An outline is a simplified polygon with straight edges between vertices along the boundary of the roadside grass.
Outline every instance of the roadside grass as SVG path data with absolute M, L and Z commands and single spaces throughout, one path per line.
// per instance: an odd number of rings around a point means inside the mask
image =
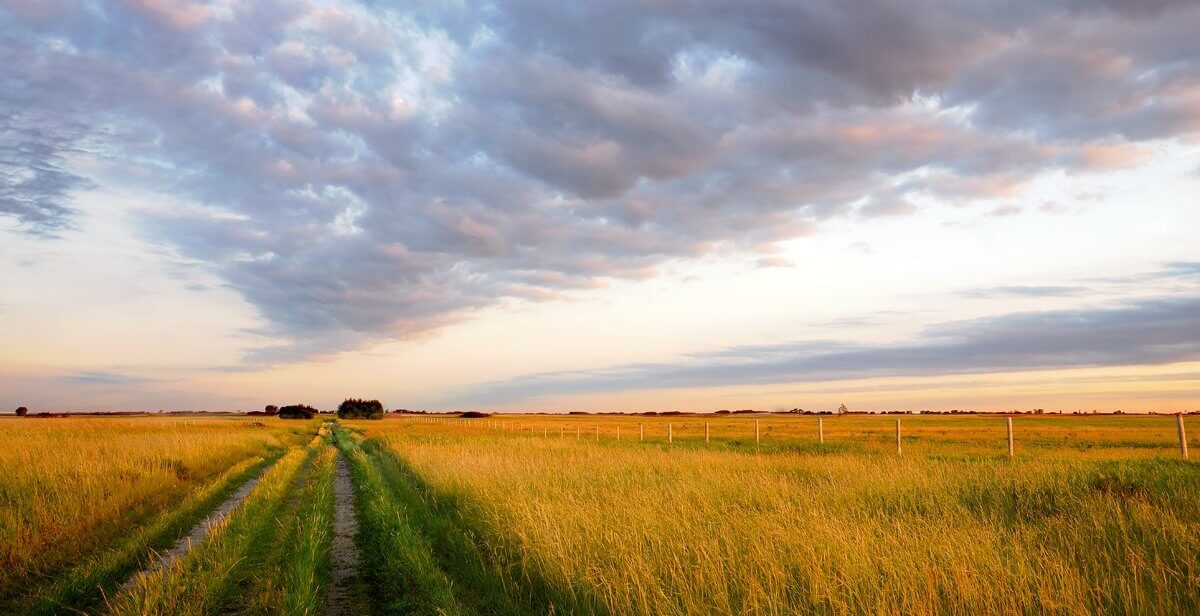
M 119 584 L 148 563 L 148 556 L 171 547 L 179 536 L 184 535 L 208 513 L 219 506 L 239 486 L 254 477 L 283 454 L 283 448 L 277 448 L 264 457 L 242 461 L 196 492 L 185 497 L 175 509 L 165 510 L 111 546 L 91 555 L 78 564 L 39 585 L 32 585 L 22 588 L 22 596 L 0 606 L 0 613 L 45 614 L 87 610 L 103 605 L 104 596 L 113 592 Z
M 238 604 L 232 611 L 241 614 L 274 614 L 305 615 L 323 613 L 325 595 L 328 589 L 331 560 L 332 524 L 334 504 L 332 488 L 337 451 L 331 444 L 326 426 L 322 433 L 307 481 L 293 493 L 277 520 L 278 524 L 271 534 L 263 551 L 247 555 L 252 573 L 241 585 Z
M 105 418 L 42 419 L 5 421 L 0 432 L 0 467 L 5 471 L 0 486 L 0 605 L 10 604 L 58 577 L 81 562 L 97 561 L 99 552 L 113 552 L 110 546 L 127 544 L 129 535 L 148 525 L 163 524 L 163 518 L 174 518 L 176 505 L 241 463 L 257 459 L 294 441 L 301 426 L 253 421 L 243 418 L 170 418 L 144 417 L 127 419 Z M 152 532 L 145 539 L 154 548 L 159 537 Z M 187 523 L 186 514 L 178 522 Z
M 362 558 L 363 586 L 368 589 L 375 614 L 439 614 L 456 615 L 473 613 L 458 601 L 452 579 L 439 567 L 432 542 L 417 529 L 407 507 L 393 498 L 376 461 L 365 453 L 356 439 L 340 427 L 334 427 L 334 440 L 347 460 L 355 486 L 359 524 L 359 545 Z
M 1058 444 L 1010 460 L 993 452 L 994 428 L 939 435 L 935 447 L 906 449 L 902 457 L 865 447 L 814 449 L 811 444 L 779 442 L 773 447 L 678 446 L 492 433 L 461 427 L 438 430 L 408 422 L 354 422 L 367 438 L 360 448 L 376 464 L 393 497 L 430 545 L 436 566 L 455 582 L 456 595 L 502 593 L 521 610 L 537 612 L 649 614 L 918 613 L 1200 613 L 1200 464 L 1169 458 L 1168 446 L 1151 456 L 1127 444 L 1151 440 L 1129 430 L 1076 423 L 1095 446 L 1083 456 L 1072 438 L 1049 439 Z M 875 422 L 858 434 L 886 436 L 886 424 Z M 551 610 L 527 601 L 531 594 L 549 599 Z M 1144 418 L 1118 426 L 1158 425 Z M 1047 436 L 1063 426 L 1051 423 L 1041 428 Z M 946 428 L 928 421 L 928 431 Z
M 212 613 L 220 608 L 236 601 L 244 589 L 238 585 L 251 576 L 254 555 L 266 553 L 281 526 L 277 519 L 287 507 L 289 496 L 309 478 L 320 448 L 318 441 L 308 446 L 294 448 L 282 457 L 262 478 L 245 502 L 212 530 L 205 541 L 195 546 L 183 557 L 166 569 L 155 569 L 139 574 L 117 595 L 108 602 L 111 614 L 175 614 L 184 615 Z

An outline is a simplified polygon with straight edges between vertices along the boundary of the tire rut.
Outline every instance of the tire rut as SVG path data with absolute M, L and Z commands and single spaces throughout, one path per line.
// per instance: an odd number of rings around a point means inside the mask
M 355 491 L 348 464 L 340 451 L 337 459 L 334 489 L 334 534 L 331 553 L 332 566 L 330 587 L 327 599 L 326 616 L 340 616 L 360 613 L 360 599 L 354 589 L 352 581 L 357 572 L 361 559 L 356 541 L 358 530 L 358 522 L 355 516 Z
M 192 547 L 204 541 L 214 527 L 222 521 L 246 499 L 264 476 L 276 465 L 274 461 L 265 467 L 254 477 L 248 480 L 234 491 L 221 505 L 212 511 L 193 527 L 186 536 L 180 537 L 170 549 L 156 554 L 151 564 L 131 576 L 121 585 L 122 589 L 130 587 L 142 575 L 168 569 L 186 555 Z

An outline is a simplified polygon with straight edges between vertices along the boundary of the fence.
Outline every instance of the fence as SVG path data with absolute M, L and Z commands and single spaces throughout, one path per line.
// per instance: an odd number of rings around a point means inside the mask
M 550 437 L 550 425 L 536 420 L 468 419 L 463 418 L 406 416 L 406 418 L 420 423 L 488 430 L 503 433 L 525 433 L 534 438 L 539 432 L 544 439 Z M 665 443 L 674 445 L 676 438 L 677 426 L 696 429 L 702 436 L 703 443 L 712 444 L 714 431 L 711 420 L 686 421 L 666 420 L 665 425 Z M 756 446 L 763 444 L 763 421 L 756 417 L 751 420 L 723 420 L 720 424 L 730 432 L 742 426 L 752 427 L 752 439 Z M 1183 413 L 1175 413 L 1175 431 L 1180 457 L 1189 458 L 1186 428 Z M 1013 415 L 1004 416 L 1004 441 L 1009 459 L 1016 456 L 1016 437 Z M 894 446 L 896 455 L 902 455 L 905 441 L 901 418 L 895 418 L 894 423 Z M 818 445 L 826 445 L 825 417 L 818 416 L 812 423 L 813 434 Z M 575 423 L 575 440 L 581 440 L 584 426 L 577 419 L 568 417 L 567 421 Z M 600 442 L 604 433 L 600 424 L 590 425 L 594 441 Z M 646 422 L 637 422 L 638 442 L 646 442 Z M 621 425 L 617 423 L 609 426 L 613 441 L 621 441 Z M 989 415 L 979 415 L 972 418 L 977 422 L 987 422 L 997 417 Z M 741 442 L 741 438 L 735 434 L 727 434 L 722 442 Z M 565 439 L 567 426 L 558 425 L 558 438 Z M 850 421 L 866 417 L 873 419 L 879 416 L 856 415 Z M 796 428 L 797 424 L 794 420 L 787 423 L 788 428 Z M 1062 421 L 1069 421 L 1071 416 L 1062 416 Z M 1162 417 L 1157 414 L 1139 417 Z M 798 439 L 794 437 L 785 439 L 790 442 Z M 622 418 L 611 420 L 615 422 L 626 420 Z M 847 420 L 837 418 L 834 423 Z M 865 430 L 866 434 L 875 434 L 870 430 Z M 1040 419 L 1054 416 L 1036 416 Z

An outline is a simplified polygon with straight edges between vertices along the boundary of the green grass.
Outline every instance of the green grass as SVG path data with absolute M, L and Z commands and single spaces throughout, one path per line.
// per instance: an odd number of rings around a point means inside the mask
M 704 444 L 696 420 L 676 443 L 580 439 L 479 429 L 479 424 L 427 426 L 417 422 L 354 423 L 367 437 L 360 447 L 433 555 L 432 562 L 449 579 L 457 601 L 476 613 L 494 613 L 510 605 L 523 612 L 654 614 L 659 613 L 1008 613 L 1032 610 L 1066 613 L 1200 613 L 1200 466 L 1174 457 L 1167 418 L 1037 418 L 1017 423 L 1025 437 L 1045 439 L 1036 447 L 1027 442 L 1015 460 L 1003 455 L 1003 423 L 993 418 L 903 418 L 909 430 L 903 456 L 889 450 L 893 417 L 826 420 L 827 445 L 818 445 L 805 418 L 780 421 L 761 445 L 730 440 Z M 608 418 L 585 418 L 615 436 Z M 525 417 L 528 422 L 581 421 L 573 418 Z M 747 433 L 745 420 L 726 424 L 726 430 Z
M 306 447 L 293 440 L 245 501 L 182 559 L 119 585 L 144 563 L 150 547 L 165 547 L 267 461 L 257 458 L 236 464 L 183 495 L 175 507 L 148 518 L 0 608 L 3 613 L 50 613 L 106 607 L 114 614 L 312 614 L 324 612 L 329 586 L 337 456 L 348 463 L 355 491 L 361 570 L 348 581 L 354 614 L 584 614 L 1131 613 L 1144 614 L 1200 613 L 1200 464 L 1178 458 L 1170 417 L 1019 417 L 1017 458 L 1005 456 L 1003 420 L 993 417 L 903 417 L 904 451 L 894 452 L 894 417 L 826 418 L 826 444 L 816 442 L 814 417 L 762 418 L 763 443 L 753 442 L 753 421 L 740 416 L 711 422 L 712 441 L 703 441 L 704 418 L 531 417 L 504 419 L 547 429 L 498 431 L 491 422 L 330 421 L 313 437 L 320 421 L 292 424 L 313 439 Z M 580 438 L 556 436 L 558 424 L 593 428 Z M 637 423 L 645 423 L 647 441 L 636 441 Z M 664 439 L 670 421 L 676 442 Z
M 266 544 L 248 554 L 247 560 L 251 574 L 245 577 L 236 594 L 234 611 L 240 614 L 278 614 L 303 615 L 323 612 L 325 591 L 328 587 L 331 562 L 330 550 L 334 502 L 332 488 L 337 453 L 327 438 L 323 438 L 306 478 L 294 490 L 276 519 L 278 523 L 267 535 Z
M 90 609 L 102 605 L 105 594 L 112 594 L 118 584 L 147 564 L 152 553 L 170 548 L 179 536 L 183 536 L 209 512 L 219 506 L 239 486 L 254 477 L 283 454 L 283 449 L 277 449 L 265 457 L 245 461 L 235 466 L 178 504 L 177 508 L 163 511 L 145 524 L 135 528 L 125 537 L 86 558 L 81 562 L 38 585 L 26 587 L 22 596 L 0 607 L 0 613 L 49 614 L 65 611 Z
M 377 459 L 365 453 L 356 440 L 343 430 L 335 428 L 335 440 L 348 461 L 355 485 L 359 522 L 359 542 L 364 564 L 364 584 L 370 588 L 370 600 L 377 614 L 461 614 L 472 613 L 459 601 L 451 578 L 440 568 L 433 544 L 418 528 L 410 510 L 396 499 L 381 470 Z
M 207 538 L 169 568 L 150 571 L 137 576 L 132 583 L 110 602 L 109 609 L 112 614 L 168 614 L 191 615 L 216 613 L 242 602 L 246 589 L 245 581 L 253 577 L 255 565 L 263 566 L 260 555 L 269 554 L 274 541 L 280 534 L 280 516 L 288 510 L 293 491 L 302 488 L 312 475 L 325 439 L 318 437 L 307 447 L 293 449 L 265 474 L 248 498 L 225 520 L 211 531 Z

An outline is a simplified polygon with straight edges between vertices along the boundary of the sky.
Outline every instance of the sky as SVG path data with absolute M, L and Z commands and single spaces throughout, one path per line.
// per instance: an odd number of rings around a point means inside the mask
M 36 410 L 247 410 L 291 402 L 331 408 L 345 396 L 379 398 L 388 408 L 595 411 L 754 409 L 950 410 L 1072 409 L 1176 412 L 1200 407 L 1200 3 L 1183 1 L 794 1 L 434 2 L 0 0 L 0 413 L 20 405 Z

